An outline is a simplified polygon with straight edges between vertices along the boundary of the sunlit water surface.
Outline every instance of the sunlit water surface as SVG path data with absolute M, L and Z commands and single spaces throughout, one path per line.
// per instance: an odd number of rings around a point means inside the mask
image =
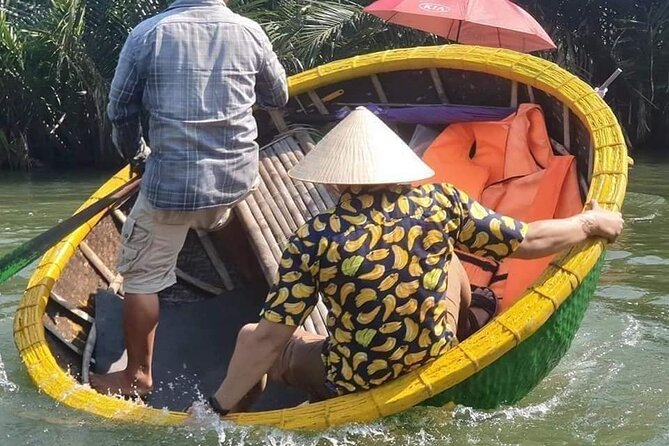
M 638 163 L 633 170 L 625 208 L 626 232 L 619 242 L 609 250 L 602 280 L 570 351 L 555 370 L 532 392 L 517 405 L 484 412 L 460 406 L 453 411 L 436 408 L 416 408 L 404 414 L 368 425 L 350 426 L 316 434 L 297 434 L 262 428 L 242 428 L 223 423 L 205 414 L 188 426 L 177 428 L 161 428 L 117 424 L 62 407 L 35 389 L 20 362 L 12 338 L 13 314 L 32 269 L 28 269 L 0 287 L 0 445 L 91 445 L 100 446 L 138 444 L 167 445 L 352 445 L 408 445 L 477 444 L 481 445 L 608 444 L 669 445 L 669 261 L 669 165 Z M 40 175 L 10 175 L 0 171 L 0 255 L 5 253 L 68 216 L 102 181 L 102 176 L 83 177 L 79 174 L 64 174 L 59 177 Z

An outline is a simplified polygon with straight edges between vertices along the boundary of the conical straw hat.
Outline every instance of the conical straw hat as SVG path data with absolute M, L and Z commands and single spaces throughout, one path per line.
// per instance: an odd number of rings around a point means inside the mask
M 434 171 L 418 157 L 408 145 L 377 117 L 365 107 L 358 107 L 329 132 L 289 173 L 290 177 L 298 180 L 316 183 L 358 185 L 410 183 L 426 179 L 434 175 Z

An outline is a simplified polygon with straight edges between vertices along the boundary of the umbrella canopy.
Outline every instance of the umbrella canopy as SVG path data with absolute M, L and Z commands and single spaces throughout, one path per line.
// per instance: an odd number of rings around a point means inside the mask
M 389 22 L 429 32 L 453 41 L 469 44 L 506 48 L 524 52 L 552 49 L 556 46 L 546 32 L 527 11 L 507 0 L 379 0 L 364 8 L 364 11 L 379 17 Z

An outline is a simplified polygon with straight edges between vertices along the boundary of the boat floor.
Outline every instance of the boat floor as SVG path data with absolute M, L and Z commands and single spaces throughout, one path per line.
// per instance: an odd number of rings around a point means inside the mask
M 283 174 L 272 187 L 288 184 L 293 186 L 291 196 L 287 188 L 279 203 L 289 203 L 298 214 L 283 217 L 294 223 L 283 233 L 266 231 L 258 222 L 267 223 L 265 216 L 274 218 L 276 210 L 287 209 L 286 204 L 270 210 L 265 198 L 271 196 L 262 182 L 259 190 L 247 198 L 247 213 L 236 212 L 226 226 L 214 232 L 189 231 L 177 261 L 177 283 L 160 293 L 160 319 L 156 337 L 153 362 L 154 390 L 146 402 L 153 407 L 183 410 L 193 402 L 214 392 L 225 377 L 239 330 L 244 325 L 258 320 L 268 289 L 278 258 L 273 258 L 273 264 L 261 264 L 256 252 L 263 248 L 247 234 L 256 230 L 263 230 L 264 243 L 272 243 L 272 253 L 280 257 L 280 249 L 297 224 L 326 209 L 332 199 L 325 191 L 290 182 L 284 171 L 304 153 L 294 140 L 284 139 L 265 149 L 262 156 L 263 167 L 276 174 Z M 121 228 L 135 200 L 130 199 L 101 219 L 74 254 L 52 292 L 52 300 L 43 318 L 53 352 L 62 366 L 80 380 L 83 371 L 82 356 L 87 345 L 91 326 L 95 323 L 95 332 L 92 371 L 101 374 L 123 369 L 127 360 L 125 356 L 122 314 L 122 298 L 110 291 L 118 277 L 114 266 L 119 255 Z M 266 410 L 295 406 L 307 400 L 306 395 L 298 390 L 270 383 L 266 391 L 251 410 Z M 327 311 L 322 303 L 309 320 L 311 324 L 304 328 L 314 332 L 325 331 L 324 315 Z M 76 314 L 86 313 L 83 322 Z
M 256 322 L 265 294 L 265 287 L 257 288 L 247 287 L 226 291 L 223 295 L 204 300 L 185 303 L 176 303 L 161 299 L 159 325 L 157 330 L 154 354 L 154 390 L 146 401 L 151 407 L 184 410 L 196 400 L 211 395 L 218 387 L 225 376 L 234 348 L 237 333 L 245 323 Z M 113 293 L 102 291 L 96 295 L 96 318 L 97 339 L 94 356 L 95 362 L 94 372 L 101 373 L 123 369 L 126 361 L 122 328 L 122 300 Z M 273 384 L 269 384 L 267 390 L 255 404 L 252 410 L 266 410 L 297 405 L 306 400 L 305 395 L 295 389 Z

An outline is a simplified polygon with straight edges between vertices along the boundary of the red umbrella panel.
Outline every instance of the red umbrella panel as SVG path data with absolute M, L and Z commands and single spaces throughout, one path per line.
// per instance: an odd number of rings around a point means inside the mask
M 380 0 L 366 7 L 364 11 L 379 17 L 389 22 L 428 32 L 460 43 L 506 48 L 524 52 L 552 49 L 556 46 L 546 32 L 527 11 L 507 0 Z

